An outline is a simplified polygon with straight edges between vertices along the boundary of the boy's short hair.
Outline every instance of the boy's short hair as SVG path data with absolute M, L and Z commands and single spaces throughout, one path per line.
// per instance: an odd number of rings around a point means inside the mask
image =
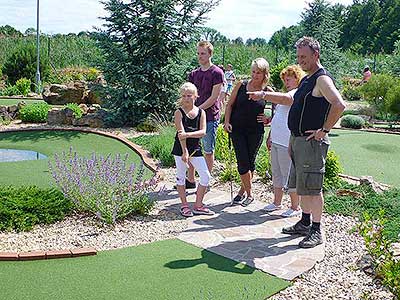
M 198 42 L 197 46 L 199 47 L 203 47 L 207 49 L 208 49 L 209 54 L 212 55 L 213 53 L 214 48 L 211 42 L 207 41 L 201 41 L 199 42 Z

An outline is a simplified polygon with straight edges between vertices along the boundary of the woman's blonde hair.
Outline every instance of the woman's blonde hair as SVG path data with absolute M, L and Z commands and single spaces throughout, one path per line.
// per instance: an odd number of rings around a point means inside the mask
M 298 85 L 303 77 L 306 75 L 299 65 L 290 65 L 282 70 L 280 73 L 280 77 L 283 82 L 285 80 L 283 79 L 287 76 L 292 76 L 296 78 L 297 84 Z
M 182 94 L 186 92 L 190 92 L 194 94 L 197 98 L 198 96 L 198 91 L 196 87 L 193 83 L 189 82 L 186 82 L 182 84 L 179 89 L 180 93 L 181 96 L 182 96 Z M 181 106 L 182 101 L 182 97 L 181 98 L 180 96 L 178 103 L 178 106 Z
M 258 58 L 252 61 L 251 67 L 252 69 L 255 67 L 259 70 L 264 73 L 265 77 L 263 81 L 263 86 L 266 86 L 268 83 L 270 76 L 269 70 L 270 70 L 269 64 L 267 60 L 263 58 Z

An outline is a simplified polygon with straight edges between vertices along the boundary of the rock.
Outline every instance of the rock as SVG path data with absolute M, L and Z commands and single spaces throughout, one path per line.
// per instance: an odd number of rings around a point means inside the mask
M 79 104 L 79 108 L 82 110 L 83 114 L 87 114 L 88 112 L 88 106 L 85 104 Z
M 101 102 L 100 92 L 102 88 L 102 83 L 87 83 L 84 81 L 76 81 L 67 85 L 53 84 L 49 86 L 45 87 L 43 94 L 43 99 L 48 103 L 54 105 L 63 105 L 67 103 L 75 103 L 79 104 L 83 103 L 90 104 L 100 104 Z
M 18 110 L 18 106 L 16 105 L 10 105 L 12 106 L 8 106 L 8 112 L 12 113 L 16 113 Z
M 54 108 L 48 112 L 47 120 L 47 124 L 50 125 L 59 125 L 66 124 L 66 118 L 65 114 L 62 109 Z
M 20 103 L 19 101 L 17 105 L 18 109 L 19 110 L 23 107 L 27 105 L 28 104 L 24 101 L 20 101 Z
M 374 181 L 372 176 L 362 176 L 360 179 L 360 185 L 365 185 L 369 186 L 377 193 L 382 193 L 386 190 L 380 184 Z
M 67 85 L 53 84 L 45 88 L 43 95 L 43 99 L 48 103 L 54 105 L 63 105 L 69 103 L 84 103 L 87 93 L 86 88 L 84 83 L 80 82 L 74 82 L 74 83 Z

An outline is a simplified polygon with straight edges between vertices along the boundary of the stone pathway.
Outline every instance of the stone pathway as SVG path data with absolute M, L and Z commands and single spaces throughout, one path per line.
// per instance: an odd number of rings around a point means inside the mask
M 282 228 L 294 224 L 299 218 L 281 218 L 278 213 L 267 213 L 262 210 L 266 203 L 255 201 L 247 207 L 237 206 L 230 206 L 230 194 L 213 189 L 206 195 L 204 202 L 217 213 L 212 216 L 195 216 L 188 219 L 188 228 L 179 235 L 178 239 L 239 262 L 241 262 L 286 280 L 292 280 L 303 273 L 314 267 L 315 264 L 324 258 L 324 244 L 311 249 L 300 249 L 297 245 L 303 237 L 286 235 L 281 233 Z M 179 214 L 180 201 L 176 191 L 172 189 L 172 185 L 167 184 L 164 196 L 160 199 L 168 210 L 172 210 Z M 189 190 L 188 201 L 194 203 L 194 190 Z

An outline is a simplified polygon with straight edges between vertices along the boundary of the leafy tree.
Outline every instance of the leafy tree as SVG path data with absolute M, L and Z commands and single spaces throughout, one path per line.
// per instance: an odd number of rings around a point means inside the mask
M 0 26 L 0 36 L 2 35 L 7 36 L 11 36 L 18 37 L 22 36 L 22 33 L 16 29 L 9 25 L 4 25 L 6 26 Z
M 31 27 L 29 28 L 27 28 L 25 32 L 25 35 L 29 36 L 30 35 L 36 35 L 36 29 Z
M 98 30 L 97 37 L 101 48 L 105 56 L 105 61 L 102 69 L 108 84 L 106 104 L 114 115 L 112 120 L 115 125 L 130 124 L 135 125 L 141 122 L 151 113 L 160 113 L 172 115 L 177 97 L 177 88 L 185 79 L 185 68 L 178 63 L 179 51 L 186 46 L 192 35 L 198 32 L 199 26 L 204 20 L 206 15 L 219 1 L 185 0 L 132 0 L 128 2 L 123 0 L 109 0 L 103 2 L 108 15 L 105 19 L 104 30 Z
M 222 43 L 229 43 L 229 39 L 216 30 L 212 28 L 208 27 L 202 27 L 201 29 L 200 36 L 199 40 L 205 40 L 209 41 L 213 44 Z
M 371 78 L 367 83 L 363 85 L 360 89 L 363 94 L 365 100 L 373 106 L 376 110 L 376 111 L 382 115 L 389 113 L 388 103 L 393 103 L 394 100 L 392 98 L 388 102 L 387 96 L 390 90 L 394 88 L 400 84 L 398 79 L 390 75 L 386 74 L 374 74 Z M 396 97 L 397 93 L 397 88 L 393 93 L 393 97 Z
M 288 28 L 284 27 L 274 33 L 270 39 L 268 43 L 268 45 L 269 45 L 275 49 L 276 53 L 277 53 L 279 49 L 283 49 L 286 52 L 294 52 L 294 45 L 297 40 L 303 35 L 304 30 L 301 25 L 293 25 L 289 27 Z
M 240 37 L 238 37 L 232 41 L 234 44 L 240 45 L 244 45 L 243 39 Z
M 340 31 L 338 23 L 335 19 L 331 5 L 325 0 L 315 0 L 312 2 L 308 3 L 308 6 L 302 14 L 302 23 L 304 30 L 304 35 L 312 36 L 320 42 L 321 48 L 321 62 L 336 78 L 340 77 L 339 63 L 341 60 L 341 54 L 337 44 L 340 36 Z

